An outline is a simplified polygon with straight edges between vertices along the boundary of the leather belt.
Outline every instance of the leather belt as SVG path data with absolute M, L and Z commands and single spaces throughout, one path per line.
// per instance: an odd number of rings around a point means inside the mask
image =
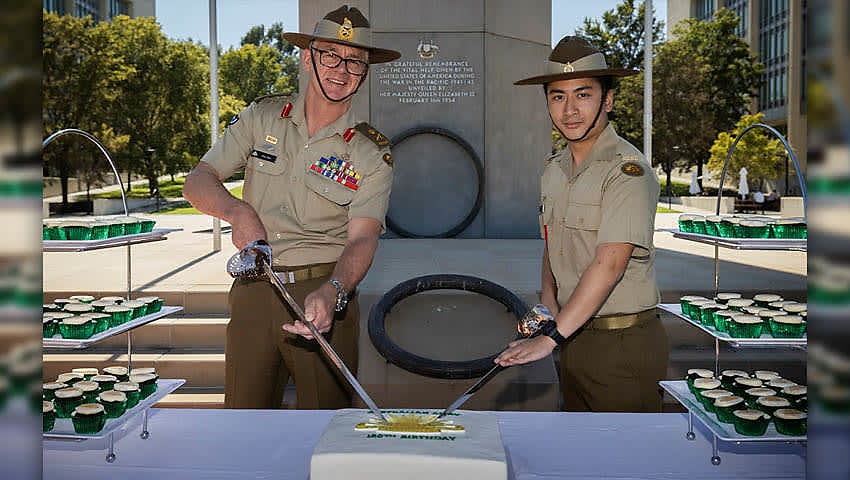
M 629 328 L 652 319 L 656 317 L 656 309 L 653 308 L 632 314 L 618 314 L 595 317 L 587 322 L 583 327 L 591 330 L 615 330 Z
M 296 267 L 273 267 L 276 276 L 285 284 L 290 284 L 322 277 L 328 276 L 333 273 L 336 263 L 326 263 Z

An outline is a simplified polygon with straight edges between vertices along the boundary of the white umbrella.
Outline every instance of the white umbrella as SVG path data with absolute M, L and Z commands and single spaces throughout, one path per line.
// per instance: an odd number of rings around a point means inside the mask
M 749 189 L 747 181 L 747 176 L 748 172 L 746 168 L 743 166 L 739 172 L 740 178 L 738 190 L 739 194 L 742 198 L 746 197 L 749 193 Z
M 701 191 L 698 181 L 697 173 L 695 170 L 692 174 L 691 182 L 689 188 L 689 193 L 692 195 L 696 195 L 702 192 Z

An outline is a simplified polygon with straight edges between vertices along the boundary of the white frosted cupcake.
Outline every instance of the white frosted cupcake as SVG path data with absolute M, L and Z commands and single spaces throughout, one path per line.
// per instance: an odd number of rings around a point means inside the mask
M 770 303 L 775 302 L 782 301 L 783 299 L 780 295 L 776 294 L 768 293 L 762 293 L 753 296 L 753 299 L 757 305 L 763 307 L 767 307 Z
M 771 419 L 771 416 L 759 410 L 751 409 L 745 410 L 737 410 L 733 412 L 735 419 L 734 423 L 736 432 L 743 435 L 750 436 L 760 436 L 764 434 Z
M 807 413 L 796 409 L 779 409 L 774 412 L 774 422 L 778 433 L 791 436 L 802 436 L 807 434 Z
M 94 296 L 88 295 L 74 295 L 69 297 L 69 299 L 78 301 L 79 302 L 84 303 L 88 303 L 92 302 L 95 298 Z
M 775 371 L 765 370 L 756 370 L 753 375 L 756 378 L 765 382 L 767 382 L 781 377 L 779 373 Z
M 796 383 L 790 380 L 780 377 L 772 379 L 767 382 L 766 387 L 781 390 L 788 387 L 797 385 Z
M 717 294 L 715 297 L 715 301 L 723 304 L 727 304 L 729 300 L 742 298 L 742 295 L 740 293 L 732 292 L 722 292 Z
M 84 375 L 80 373 L 76 372 L 67 372 L 61 373 L 57 376 L 57 382 L 61 383 L 65 383 L 69 385 L 76 382 L 84 379 Z
M 790 314 L 794 315 L 798 315 L 803 312 L 807 312 L 807 303 L 793 303 L 787 304 L 782 306 L 782 310 Z
M 729 299 L 726 304 L 732 309 L 742 311 L 743 307 L 750 306 L 754 304 L 754 300 L 750 299 L 740 298 L 736 298 L 734 299 Z
M 81 434 L 93 434 L 98 432 L 103 429 L 106 419 L 105 411 L 103 405 L 96 403 L 86 403 L 76 407 L 72 415 L 72 422 L 76 433 Z
M 741 315 L 732 316 L 732 321 L 728 324 L 729 336 L 736 338 L 757 338 L 761 335 L 763 327 L 763 323 L 761 318 L 754 315 L 743 314 Z

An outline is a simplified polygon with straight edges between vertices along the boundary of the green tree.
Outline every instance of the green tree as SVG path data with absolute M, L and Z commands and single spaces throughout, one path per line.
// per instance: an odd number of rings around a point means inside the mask
M 616 8 L 604 12 L 601 21 L 597 19 L 585 18 L 583 26 L 576 29 L 576 35 L 585 37 L 594 45 L 601 49 L 605 55 L 609 67 L 619 68 L 638 69 L 643 65 L 644 59 L 645 1 L 641 1 L 639 5 L 635 5 L 635 0 L 624 0 Z M 653 17 L 652 29 L 653 45 L 657 45 L 663 40 L 664 22 L 658 21 Z
M 225 88 L 226 92 L 234 95 L 248 103 L 258 96 L 273 93 L 291 94 L 297 91 L 298 86 L 299 56 L 296 47 L 283 37 L 285 30 L 281 22 L 275 22 L 266 30 L 264 25 L 253 26 L 242 38 L 240 50 L 248 45 L 252 45 L 261 51 L 263 47 L 270 47 L 278 53 L 276 60 L 279 66 L 277 77 L 272 79 L 266 76 L 261 77 L 264 82 L 261 88 L 254 88 L 256 95 L 249 98 L 244 94 L 239 95 L 239 91 Z M 248 72 L 229 69 L 226 73 L 223 66 L 224 58 L 222 58 L 222 65 L 220 69 L 220 75 L 237 81 L 248 80 L 253 76 Z M 267 67 L 256 67 L 260 72 L 264 72 Z M 253 64 L 249 62 L 244 66 L 252 66 Z
M 749 185 L 755 186 L 757 190 L 761 190 L 765 181 L 776 178 L 781 174 L 781 169 L 785 163 L 786 150 L 780 141 L 772 136 L 762 129 L 755 129 L 750 131 L 739 141 L 729 162 L 724 180 L 725 185 L 737 185 L 740 178 L 739 173 L 743 166 L 747 169 L 747 178 Z M 719 178 L 729 152 L 735 139 L 748 127 L 757 123 L 763 123 L 764 115 L 760 113 L 754 115 L 745 115 L 741 117 L 732 131 L 728 132 L 720 132 L 710 150 L 711 155 L 706 167 Z
M 241 100 L 247 104 L 257 97 L 273 93 L 291 93 L 275 90 L 283 74 L 279 51 L 267 45 L 256 46 L 252 44 L 246 44 L 237 49 L 228 50 L 221 57 L 219 67 L 220 83 L 223 91 Z
M 698 176 L 703 176 L 703 165 L 718 134 L 732 129 L 740 117 L 746 114 L 760 84 L 764 66 L 750 52 L 746 42 L 734 34 L 739 21 L 735 13 L 721 8 L 709 22 L 686 19 L 674 28 L 674 38 L 659 46 L 653 64 L 653 165 L 661 164 L 666 170 L 672 166 L 684 168 L 697 167 Z M 619 93 L 621 110 L 617 118 L 618 131 L 637 146 L 643 144 L 643 75 L 622 80 Z
M 130 136 L 126 153 L 128 170 L 139 172 L 147 178 L 151 196 L 158 189 L 158 176 L 175 169 L 167 167 L 171 162 L 181 166 L 186 162 L 184 152 L 199 156 L 206 148 L 208 141 L 201 142 L 208 130 L 206 118 L 209 105 L 206 56 L 202 46 L 188 42 L 174 42 L 165 37 L 153 18 L 130 18 L 123 15 L 103 24 L 111 33 L 112 47 L 121 57 L 131 72 L 121 84 L 117 100 L 113 102 L 109 118 L 116 129 Z

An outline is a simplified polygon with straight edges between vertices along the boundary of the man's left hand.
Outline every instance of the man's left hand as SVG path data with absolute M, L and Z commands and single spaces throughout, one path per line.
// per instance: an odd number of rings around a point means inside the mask
M 322 333 L 326 333 L 331 330 L 336 302 L 336 289 L 329 283 L 324 283 L 320 288 L 307 295 L 304 304 L 304 310 L 306 319 L 314 324 L 317 329 Z M 300 335 L 308 339 L 314 338 L 309 328 L 298 319 L 292 324 L 284 324 L 282 328 L 289 333 Z

